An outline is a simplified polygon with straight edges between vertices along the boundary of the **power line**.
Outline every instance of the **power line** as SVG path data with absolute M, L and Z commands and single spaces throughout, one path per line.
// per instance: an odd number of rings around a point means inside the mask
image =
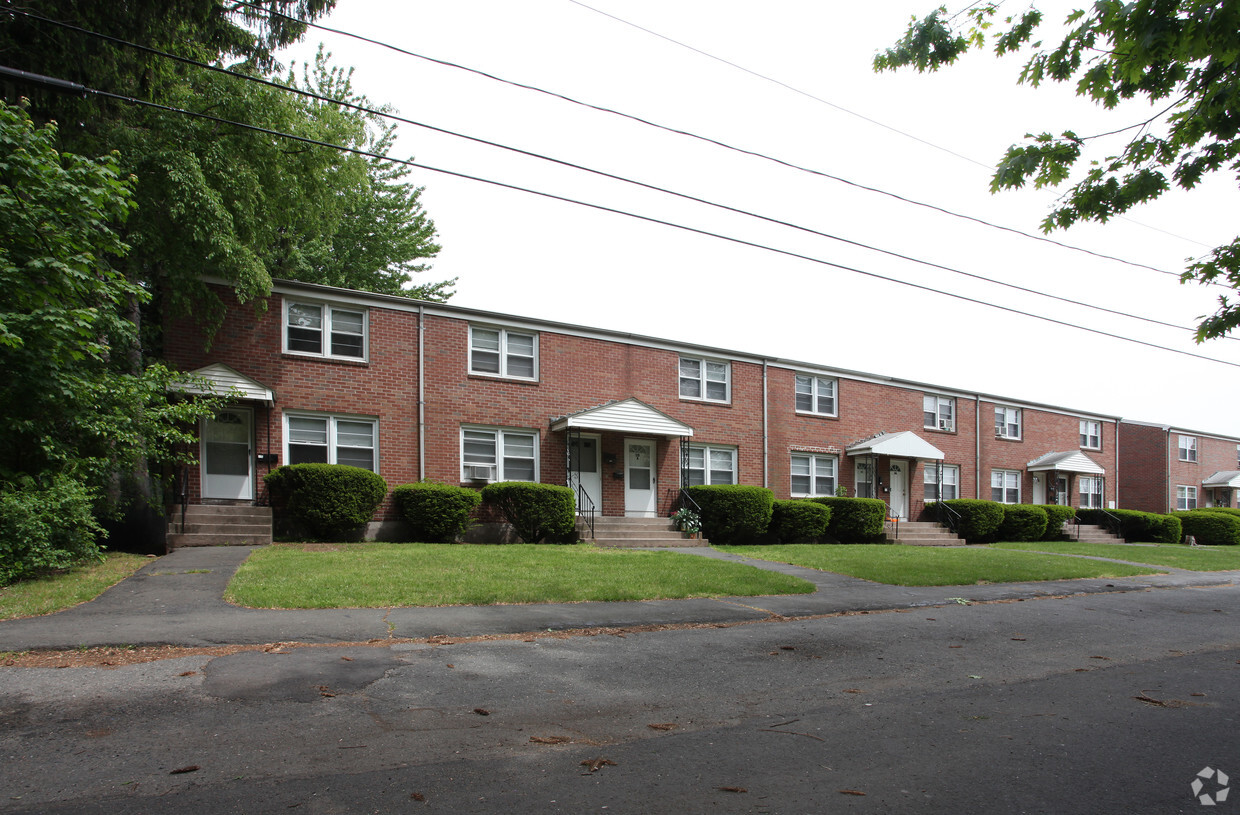
M 67 23 L 61 22 L 23 11 L 14 11 L 24 16 L 164 58 L 323 102 L 327 102 L 368 114 L 381 117 L 566 167 L 737 214 L 793 229 L 938 270 L 1068 304 L 1182 331 L 1193 331 L 1187 327 L 1057 295 L 918 258 L 797 224 L 593 168 L 427 124 L 392 113 L 321 95 L 311 91 L 282 84 L 265 78 L 242 73 L 181 56 Z M 1240 341 L 1240 337 L 1228 336 L 1224 339 Z
M 445 175 L 622 216 L 781 255 L 880 280 L 1089 333 L 1219 364 L 1240 368 L 1240 363 L 1218 359 L 1060 320 L 908 281 L 747 240 L 628 211 L 484 178 L 344 145 L 335 144 L 297 135 L 101 90 L 56 78 L 39 76 L 3 68 L 0 72 L 27 81 L 41 82 L 61 90 L 93 95 L 273 136 L 309 145 L 381 160 Z
M 1180 274 L 1143 263 L 1101 253 L 1041 235 L 988 221 L 857 182 L 829 173 L 755 151 L 733 145 L 720 140 L 651 121 L 635 115 L 579 100 L 569 96 L 535 86 L 510 80 L 470 67 L 417 53 L 395 45 L 350 32 L 283 14 L 242 0 L 237 0 L 237 4 L 302 24 L 308 27 L 353 39 L 431 63 L 459 70 L 520 89 L 542 94 L 581 107 L 622 118 L 672 134 L 696 140 L 734 152 L 774 163 L 791 169 L 831 180 L 848 186 L 942 214 L 1091 256 L 1154 272 L 1179 279 Z M 1210 282 L 1206 285 L 1222 285 Z

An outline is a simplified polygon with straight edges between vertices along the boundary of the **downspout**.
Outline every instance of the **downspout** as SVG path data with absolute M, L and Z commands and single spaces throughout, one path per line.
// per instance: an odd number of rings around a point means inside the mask
M 981 500 L 981 494 L 982 473 L 980 468 L 981 464 L 980 443 L 980 395 L 975 395 L 975 498 Z
M 768 361 L 764 359 L 763 364 L 762 416 L 763 458 L 763 486 L 769 489 L 769 451 L 768 380 Z
M 1166 459 L 1165 464 L 1164 491 L 1164 497 L 1166 504 L 1165 514 L 1169 514 L 1172 510 L 1172 500 L 1170 490 L 1172 485 L 1170 476 L 1171 462 L 1170 434 L 1171 426 L 1164 427 L 1166 433 L 1165 452 Z
M 425 305 L 419 305 L 418 310 L 418 391 L 417 404 L 419 481 L 426 479 L 425 452 L 425 394 L 424 383 L 425 367 L 424 358 L 425 324 Z
M 1115 493 L 1115 504 L 1113 508 L 1118 508 L 1121 506 L 1119 493 L 1121 480 L 1120 471 L 1119 428 L 1122 419 L 1117 419 L 1115 423 L 1114 439 L 1115 455 L 1115 479 L 1114 483 Z

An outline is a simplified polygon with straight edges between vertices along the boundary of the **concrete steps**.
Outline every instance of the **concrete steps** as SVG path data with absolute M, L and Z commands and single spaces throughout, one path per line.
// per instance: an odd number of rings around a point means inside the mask
M 193 546 L 267 545 L 272 544 L 272 515 L 270 507 L 259 507 L 247 505 L 191 505 L 185 508 L 184 525 L 179 507 L 175 507 L 169 518 L 166 546 L 169 551 L 178 548 Z
M 893 530 L 893 525 L 888 523 L 886 531 L 889 539 L 893 539 L 893 531 L 895 531 L 894 542 L 905 545 L 930 546 L 963 546 L 967 543 L 944 527 L 934 522 L 900 521 L 898 525 L 898 530 Z
M 667 518 L 643 518 L 596 516 L 594 524 L 594 543 L 601 547 L 624 548 L 677 547 L 700 547 L 709 546 L 709 542 L 701 538 L 693 539 L 687 538 L 673 527 L 671 520 Z M 583 521 L 579 519 L 578 528 L 583 540 L 589 540 L 589 533 Z
M 1079 529 L 1079 538 L 1077 533 L 1078 527 L 1072 524 L 1065 524 L 1064 530 L 1069 539 L 1085 542 L 1108 543 L 1124 543 L 1123 538 L 1115 535 L 1103 526 L 1080 524 Z

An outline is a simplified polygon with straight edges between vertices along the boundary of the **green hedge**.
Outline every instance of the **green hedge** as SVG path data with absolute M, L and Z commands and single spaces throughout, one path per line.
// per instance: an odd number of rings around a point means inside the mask
M 1128 542 L 1181 543 L 1183 534 L 1180 519 L 1174 516 L 1133 510 L 1117 509 L 1112 510 L 1090 509 L 1079 509 L 1076 514 L 1081 523 L 1097 525 L 1109 528 L 1110 524 L 1106 516 L 1108 512 L 1120 519 L 1120 536 Z
M 1029 542 L 1042 540 L 1048 525 L 1048 514 L 1042 506 L 1036 505 L 1016 504 L 1018 505 L 1003 505 L 1003 520 L 994 538 L 999 541 Z
M 827 534 L 839 543 L 869 543 L 878 542 L 884 539 L 884 525 L 887 515 L 887 504 L 880 499 L 866 498 L 824 497 L 807 500 L 822 504 L 832 510 Z
M 827 532 L 831 516 L 831 509 L 823 504 L 805 500 L 775 500 L 773 504 L 773 512 L 769 530 L 780 543 L 818 542 Z
M 1004 520 L 1005 514 L 1003 504 L 993 501 L 977 499 L 949 499 L 942 503 L 954 510 L 961 516 L 958 523 L 957 534 L 968 542 L 976 543 L 993 541 Z
M 351 540 L 360 538 L 364 526 L 373 516 L 387 493 L 387 483 L 377 473 L 353 466 L 315 463 L 281 466 L 266 475 L 264 480 L 271 494 L 273 507 L 285 522 L 284 531 L 295 536 L 304 535 L 317 540 Z
M 1039 505 L 1047 515 L 1047 526 L 1041 540 L 1048 541 L 1062 540 L 1066 537 L 1063 528 L 1064 523 L 1071 520 L 1076 514 L 1075 507 L 1055 504 L 1046 505 Z
M 398 486 L 393 491 L 394 502 L 410 525 L 413 540 L 421 542 L 452 542 L 468 528 L 472 512 L 477 509 L 482 500 L 481 493 L 475 489 L 433 482 L 420 482 Z
M 718 545 L 741 545 L 759 542 L 770 526 L 774 501 L 772 491 L 762 487 L 742 485 L 698 485 L 685 488 L 689 495 L 700 508 L 703 537 Z
M 511 481 L 488 484 L 482 491 L 481 496 L 483 503 L 494 507 L 512 526 L 517 535 L 526 543 L 573 543 L 577 541 L 576 518 L 576 498 L 573 490 L 567 486 Z
M 1230 513 L 1205 510 L 1191 510 L 1189 511 L 1177 511 L 1171 516 L 1180 520 L 1184 536 L 1193 536 L 1199 545 L 1240 545 L 1240 518 Z
M 105 533 L 93 515 L 93 495 L 83 484 L 67 476 L 56 476 L 48 487 L 30 480 L 17 484 L 6 484 L 0 487 L 0 586 L 89 560 L 102 560 L 102 555 L 97 541 Z

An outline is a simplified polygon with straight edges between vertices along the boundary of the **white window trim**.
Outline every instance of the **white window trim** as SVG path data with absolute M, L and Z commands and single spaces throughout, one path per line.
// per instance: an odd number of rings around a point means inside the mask
M 290 446 L 291 440 L 290 420 L 294 418 L 317 419 L 326 421 L 327 433 L 326 445 L 327 453 L 327 464 L 337 464 L 337 426 L 340 421 L 348 421 L 371 424 L 372 431 L 373 472 L 379 473 L 380 451 L 379 441 L 380 437 L 379 418 L 374 416 L 328 413 L 293 410 L 282 413 L 283 447 L 283 462 L 291 462 Z
M 1079 419 L 1079 436 L 1084 438 L 1080 445 L 1081 449 L 1098 450 L 1102 450 L 1102 422 L 1093 420 Z M 1096 436 L 1097 440 L 1097 444 L 1090 444 L 1090 437 L 1091 435 L 1088 431 L 1091 426 L 1096 426 L 1097 430 Z
M 539 373 L 539 344 L 540 335 L 536 332 L 510 329 L 499 326 L 480 324 L 468 326 L 467 367 L 470 375 L 525 381 L 538 381 Z M 499 347 L 498 351 L 500 372 L 477 370 L 473 368 L 474 348 L 474 332 L 477 329 L 499 333 Z M 510 334 L 532 338 L 532 376 L 527 376 L 508 373 L 508 346 Z
M 1019 408 L 997 404 L 995 408 L 996 416 L 996 437 L 1012 440 L 1021 440 L 1023 435 L 1023 411 Z M 1010 427 L 1014 423 L 1016 427 L 1016 432 L 1012 434 Z
M 1197 463 L 1199 460 L 1199 447 L 1197 436 L 1182 435 L 1178 435 L 1178 451 L 1179 461 L 1189 463 Z
M 720 482 L 727 484 L 740 484 L 738 447 L 729 445 L 689 444 L 688 450 L 703 450 L 703 485 L 710 485 L 714 483 L 710 480 L 711 472 L 711 455 L 712 451 L 728 452 L 731 456 L 732 470 L 732 480 L 727 482 Z M 686 460 L 684 480 L 687 487 L 689 484 L 687 474 L 690 469 Z
M 526 483 L 540 483 L 541 474 L 540 451 L 540 434 L 536 429 L 480 425 L 462 425 L 458 434 L 459 446 L 458 459 L 462 483 L 486 481 L 488 483 L 510 480 L 522 480 L 508 477 L 504 470 L 504 439 L 507 434 L 533 436 L 533 459 L 534 475 L 533 480 Z M 486 432 L 495 434 L 495 463 L 490 465 L 471 465 L 465 461 L 465 437 L 466 431 Z M 491 472 L 487 478 L 471 478 L 470 467 L 490 466 Z
M 831 377 L 825 377 L 812 374 L 795 374 L 794 379 L 794 412 L 801 415 L 837 417 L 839 408 L 839 392 L 838 379 Z M 811 402 L 814 407 L 808 411 L 796 406 L 796 399 L 799 394 L 797 390 L 798 379 L 810 379 L 810 389 Z M 830 398 L 833 409 L 829 411 L 821 411 L 817 409 L 820 399 L 820 385 L 823 381 L 830 383 Z
M 1176 504 L 1177 510 L 1186 510 L 1197 509 L 1199 506 L 1197 488 L 1191 485 L 1177 485 L 1176 490 Z M 1192 506 L 1187 506 L 1190 499 L 1191 499 Z
M 925 497 L 925 487 L 932 486 L 938 491 L 939 484 L 937 476 L 937 467 L 933 461 L 927 461 L 924 466 L 923 473 L 923 500 L 929 501 L 934 500 L 953 500 L 951 499 L 941 499 L 941 496 L 933 498 Z M 949 484 L 955 488 L 955 498 L 960 498 L 960 466 L 944 464 L 942 467 L 944 476 L 943 481 L 944 486 Z M 949 481 L 947 475 L 950 471 L 955 473 L 955 481 Z
M 682 354 L 678 356 L 676 367 L 678 392 L 679 398 L 685 400 L 707 402 L 715 404 L 730 404 L 732 392 L 732 367 L 730 361 L 703 357 L 695 357 Z M 709 363 L 723 365 L 725 370 L 725 377 L 723 381 L 726 392 L 725 397 L 721 399 L 712 398 L 708 396 L 708 382 L 715 382 L 719 380 L 707 380 L 707 367 Z M 699 376 L 700 396 L 685 395 L 682 385 L 682 380 L 687 379 L 682 372 L 682 363 L 685 359 L 699 363 Z
M 790 457 L 790 469 L 789 488 L 791 497 L 832 497 L 836 495 L 835 489 L 839 486 L 839 461 L 837 456 L 794 451 Z M 808 476 L 810 488 L 809 492 L 796 492 L 792 490 L 792 482 L 791 461 L 798 458 L 804 458 L 809 460 L 809 472 Z M 831 461 L 831 476 L 832 487 L 829 492 L 823 493 L 816 492 L 817 481 L 820 476 L 818 471 L 820 461 Z
M 1103 482 L 1101 476 L 1089 476 L 1083 475 L 1078 478 L 1078 498 L 1082 508 L 1101 508 L 1103 503 Z M 1086 495 L 1096 496 L 1096 504 L 1091 504 L 1087 505 L 1085 499 Z M 1084 489 L 1087 484 L 1094 488 L 1087 491 Z
M 947 432 L 955 432 L 957 424 L 957 405 L 956 398 L 927 392 L 923 397 L 923 429 Z M 926 400 L 934 399 L 934 413 L 935 419 L 933 424 L 925 424 L 924 417 L 926 410 Z M 941 418 L 941 407 L 944 403 L 951 404 L 951 420 L 945 420 Z
M 1017 470 L 1003 469 L 992 469 L 991 474 L 991 482 L 992 496 L 991 500 L 995 500 L 993 497 L 993 491 L 996 487 L 995 482 L 995 476 L 1002 474 L 1004 479 L 1004 483 L 1000 488 L 1003 492 L 1003 498 L 997 502 L 1008 505 L 1013 505 L 1021 503 L 1022 482 L 1021 471 Z M 1015 485 L 1016 497 L 1014 501 L 1008 501 L 1007 498 L 1008 487 L 1006 483 L 1008 476 L 1015 476 Z
M 283 353 L 304 357 L 361 362 L 369 362 L 369 309 L 363 306 L 343 304 L 304 298 L 292 298 L 285 296 L 282 305 L 281 344 Z M 291 349 L 289 345 L 289 307 L 298 305 L 322 308 L 321 351 L 317 352 Z M 362 314 L 362 352 L 361 356 L 331 354 L 332 316 L 335 311 L 347 311 Z

